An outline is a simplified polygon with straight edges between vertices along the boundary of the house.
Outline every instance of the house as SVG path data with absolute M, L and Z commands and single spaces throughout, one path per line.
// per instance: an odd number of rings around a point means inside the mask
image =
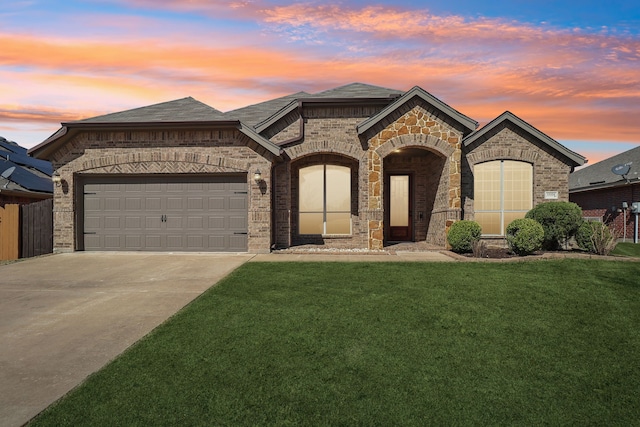
M 609 224 L 618 238 L 637 239 L 635 235 L 636 225 L 635 215 L 631 212 L 632 202 L 640 202 L 640 146 L 632 149 L 589 166 L 575 171 L 570 176 L 569 186 L 570 192 L 570 201 L 574 202 L 582 208 L 583 214 L 587 219 L 601 221 Z
M 53 197 L 53 186 L 51 178 L 53 170 L 50 162 L 32 158 L 27 155 L 27 149 L 0 136 L 0 208 L 8 204 L 26 204 Z
M 486 238 L 502 238 L 507 222 L 523 215 L 534 205 L 548 199 L 568 200 L 568 174 L 586 160 L 508 111 L 478 130 L 478 123 L 417 86 L 407 92 L 357 83 L 313 94 L 301 92 L 224 113 L 191 97 L 64 124 L 55 134 L 29 151 L 35 157 L 52 161 L 60 184 L 55 187 L 55 251 L 96 250 L 229 251 L 267 252 L 271 249 L 313 244 L 329 248 L 360 248 L 379 251 L 390 241 L 423 241 L 445 248 L 447 228 L 455 221 L 465 218 L 479 220 Z

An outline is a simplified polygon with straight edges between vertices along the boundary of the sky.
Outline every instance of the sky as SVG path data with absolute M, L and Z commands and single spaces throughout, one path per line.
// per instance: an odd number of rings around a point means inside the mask
M 0 135 L 25 147 L 35 146 L 59 129 L 60 123 L 191 96 L 219 110 L 226 111 L 300 91 L 312 93 L 355 82 L 405 90 L 417 85 L 482 125 L 508 110 L 587 159 L 590 164 L 640 145 L 640 2 L 636 0 L 591 1 L 535 0 L 358 1 L 180 0 L 1 0 L 0 5 Z

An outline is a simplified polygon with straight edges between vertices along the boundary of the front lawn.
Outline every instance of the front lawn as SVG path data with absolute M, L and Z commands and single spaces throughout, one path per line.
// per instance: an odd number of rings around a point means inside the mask
M 611 255 L 620 256 L 633 257 L 640 258 L 640 244 L 636 244 L 629 242 L 619 242 L 611 253 Z
M 36 419 L 33 425 L 61 426 L 162 425 L 403 425 L 634 425 L 640 418 L 640 263 L 619 261 L 565 260 L 505 263 L 247 263 Z

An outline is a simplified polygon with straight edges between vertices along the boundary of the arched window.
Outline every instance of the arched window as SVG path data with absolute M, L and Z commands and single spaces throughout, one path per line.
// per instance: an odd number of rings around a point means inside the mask
M 351 234 L 351 171 L 349 167 L 326 164 L 300 168 L 299 173 L 299 234 L 337 234 L 346 235 Z
M 533 198 L 533 182 L 532 165 L 526 162 L 506 160 L 499 160 L 474 165 L 474 202 L 475 220 L 481 225 L 483 235 L 505 235 L 506 228 L 512 220 L 525 217 L 526 212 L 532 208 Z

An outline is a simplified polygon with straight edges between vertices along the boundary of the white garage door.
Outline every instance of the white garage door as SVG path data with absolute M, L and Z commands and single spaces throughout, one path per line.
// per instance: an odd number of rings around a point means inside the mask
M 160 176 L 116 177 L 90 177 L 84 180 L 83 211 L 83 241 L 85 250 L 126 251 L 136 250 L 149 251 L 198 251 L 241 252 L 247 251 L 248 211 L 247 175 L 215 175 L 211 176 Z

